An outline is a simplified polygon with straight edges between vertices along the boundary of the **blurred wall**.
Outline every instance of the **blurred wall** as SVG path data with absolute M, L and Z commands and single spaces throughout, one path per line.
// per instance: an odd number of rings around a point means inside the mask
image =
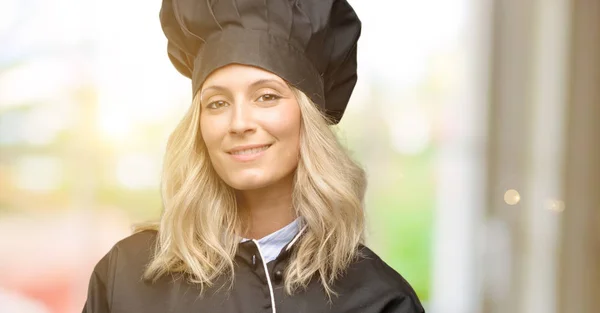
M 600 212 L 600 87 L 600 3 L 596 1 L 571 1 L 567 0 L 533 1 L 498 0 L 493 3 L 493 39 L 491 52 L 489 134 L 486 224 L 483 257 L 480 262 L 483 283 L 482 312 L 597 312 L 600 290 Z
M 559 292 L 558 301 L 559 312 L 596 312 L 600 306 L 600 1 L 575 0 L 571 4 L 571 47 L 569 60 L 570 72 L 568 103 L 569 109 L 567 120 L 567 135 L 570 143 L 565 147 L 566 165 L 563 174 L 563 182 L 565 198 L 572 210 L 567 210 L 561 225 L 562 237 L 560 245 L 560 265 L 558 278 Z

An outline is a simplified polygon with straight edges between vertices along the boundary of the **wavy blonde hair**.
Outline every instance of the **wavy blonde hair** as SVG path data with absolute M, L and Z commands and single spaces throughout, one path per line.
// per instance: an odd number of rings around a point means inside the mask
M 234 190 L 222 181 L 213 168 L 200 133 L 200 108 L 199 97 L 195 97 L 190 108 L 169 138 L 165 156 L 161 189 L 164 208 L 159 222 L 138 227 L 137 231 L 152 229 L 158 231 L 155 253 L 144 274 L 145 279 L 155 280 L 164 275 L 178 272 L 187 274 L 191 282 L 199 284 L 201 291 L 214 285 L 220 275 L 229 275 L 231 284 L 234 278 L 234 258 L 240 239 L 243 223 L 238 211 Z M 295 174 L 293 194 L 293 207 L 307 228 L 295 246 L 285 274 L 285 290 L 290 295 L 299 288 L 306 288 L 313 277 L 318 277 L 328 296 L 335 293 L 331 286 L 357 256 L 359 244 L 363 242 L 365 222 L 363 206 L 366 183 L 365 171 L 350 157 L 349 152 L 341 145 L 327 118 L 305 94 L 291 86 L 301 111 L 301 128 L 299 161 Z

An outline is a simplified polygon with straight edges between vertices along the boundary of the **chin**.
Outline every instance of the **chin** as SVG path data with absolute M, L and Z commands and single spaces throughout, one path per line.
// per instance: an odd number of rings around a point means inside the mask
M 272 184 L 271 180 L 267 178 L 262 175 L 254 173 L 247 173 L 241 174 L 241 173 L 233 177 L 229 177 L 226 182 L 229 186 L 237 190 L 252 190 L 262 188 L 268 186 Z
M 233 182 L 230 182 L 232 183 L 227 182 L 228 185 L 234 189 L 242 191 L 259 189 L 270 185 L 270 183 L 262 181 L 242 180 L 237 180 Z

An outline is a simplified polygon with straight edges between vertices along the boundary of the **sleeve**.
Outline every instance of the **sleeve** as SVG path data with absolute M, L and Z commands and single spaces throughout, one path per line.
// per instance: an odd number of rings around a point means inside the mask
M 110 313 L 110 309 L 112 290 L 113 276 L 117 254 L 115 247 L 98 262 L 93 271 L 90 278 L 88 288 L 87 297 L 83 308 L 82 313 Z

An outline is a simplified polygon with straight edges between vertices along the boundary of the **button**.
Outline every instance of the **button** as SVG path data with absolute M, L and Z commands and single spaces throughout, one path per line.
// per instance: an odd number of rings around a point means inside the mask
M 275 270 L 274 276 L 274 280 L 276 283 L 280 283 L 282 281 L 283 277 L 283 272 L 281 270 L 277 270 L 276 272 Z
M 257 259 L 255 254 L 253 255 L 252 256 L 252 265 L 253 269 L 256 269 L 257 267 L 257 262 L 256 258 Z

